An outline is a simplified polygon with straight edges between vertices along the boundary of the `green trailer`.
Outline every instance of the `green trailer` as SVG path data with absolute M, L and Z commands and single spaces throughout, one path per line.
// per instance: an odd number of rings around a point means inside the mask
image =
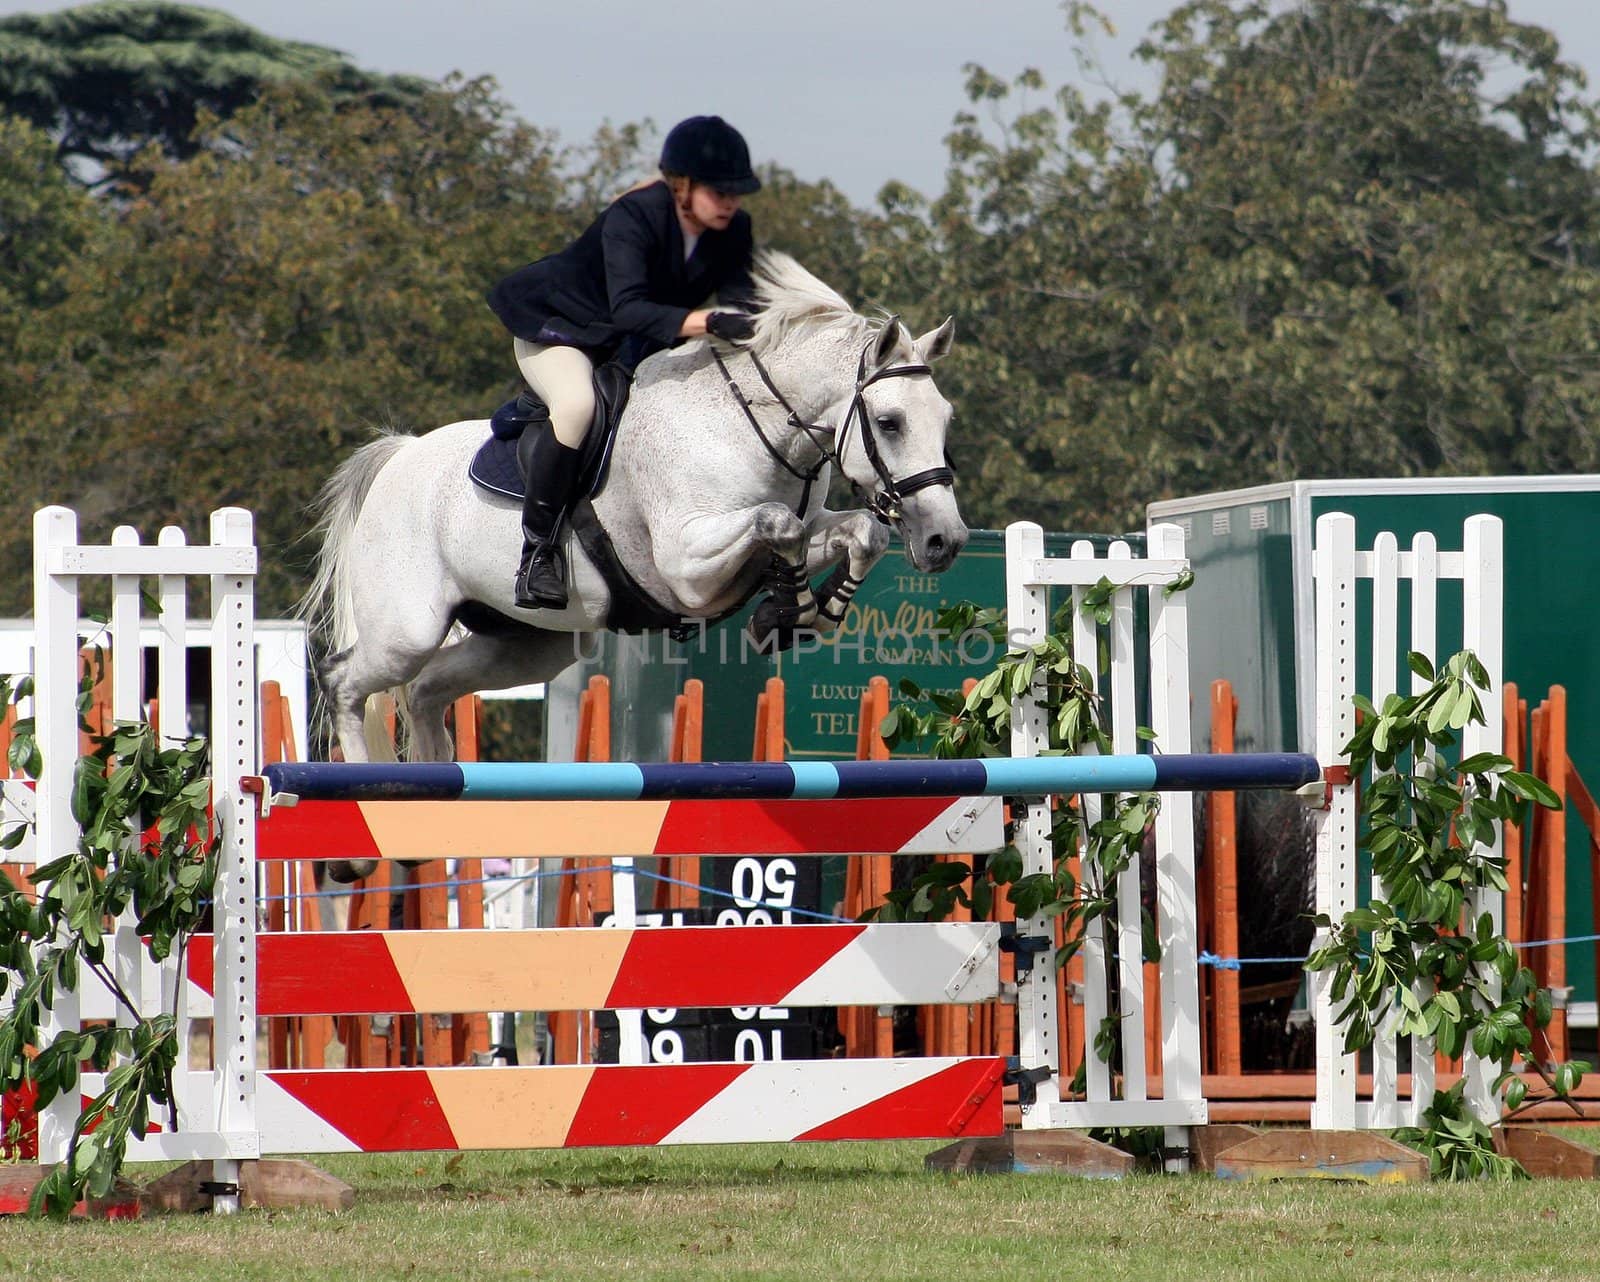
M 1357 520 L 1358 546 L 1369 548 L 1376 533 L 1393 531 L 1403 549 L 1418 532 L 1433 532 L 1443 550 L 1460 550 L 1462 521 L 1478 512 L 1496 515 L 1505 523 L 1505 676 L 1533 704 L 1557 683 L 1569 692 L 1568 753 L 1580 776 L 1600 786 L 1600 647 L 1594 638 L 1600 610 L 1589 591 L 1600 579 L 1600 476 L 1585 476 L 1299 481 L 1153 503 L 1147 507 L 1147 526 L 1173 522 L 1183 529 L 1197 580 L 1188 595 L 1194 742 L 1198 749 L 1211 742 L 1209 686 L 1217 677 L 1230 680 L 1238 702 L 1236 745 L 1240 751 L 1312 750 L 1314 681 L 1312 552 L 1315 521 L 1328 512 L 1345 512 Z M 1567 937 L 1593 934 L 1587 836 L 1576 816 L 1568 814 Z M 1596 1023 L 1594 945 L 1569 945 L 1567 980 L 1574 986 L 1568 1024 L 1592 1028 Z M 1460 647 L 1460 622 L 1441 617 L 1439 641 L 1442 654 Z

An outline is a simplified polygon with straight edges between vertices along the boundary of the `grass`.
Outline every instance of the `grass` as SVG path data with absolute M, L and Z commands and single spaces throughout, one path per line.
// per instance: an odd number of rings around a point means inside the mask
M 1590 1279 L 1600 1276 L 1600 1199 L 1593 1184 L 1577 1182 L 1372 1187 L 1304 1182 L 1238 1186 L 1198 1175 L 1095 1182 L 1059 1177 L 960 1177 L 922 1172 L 926 1142 L 328 1158 L 320 1164 L 357 1187 L 357 1207 L 345 1216 L 316 1212 L 249 1212 L 232 1219 L 164 1216 L 131 1223 L 0 1221 L 0 1279 L 361 1279 L 620 1278 L 931 1279 L 966 1282 L 990 1276 L 1132 1279 L 1324 1282 L 1441 1278 Z

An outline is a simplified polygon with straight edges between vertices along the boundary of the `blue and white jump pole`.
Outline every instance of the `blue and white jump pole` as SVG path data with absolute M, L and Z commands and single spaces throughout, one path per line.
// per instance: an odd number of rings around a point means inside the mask
M 283 763 L 266 766 L 262 774 L 272 795 L 291 794 L 303 800 L 552 800 L 837 799 L 958 796 L 1003 796 L 1156 791 L 1230 791 L 1250 789 L 1295 789 L 1321 781 L 1322 771 L 1315 757 L 1303 754 L 1240 753 L 922 760 L 658 764 L 614 763 Z

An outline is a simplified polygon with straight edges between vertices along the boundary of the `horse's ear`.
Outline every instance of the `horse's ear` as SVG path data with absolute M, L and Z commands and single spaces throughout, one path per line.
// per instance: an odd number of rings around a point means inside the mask
M 948 355 L 953 345 L 954 326 L 953 316 L 948 318 L 936 329 L 916 339 L 913 344 L 913 350 L 922 363 L 931 365 Z
M 893 354 L 906 337 L 906 331 L 897 314 L 889 317 L 882 326 L 869 361 L 869 372 L 873 372 L 888 364 Z

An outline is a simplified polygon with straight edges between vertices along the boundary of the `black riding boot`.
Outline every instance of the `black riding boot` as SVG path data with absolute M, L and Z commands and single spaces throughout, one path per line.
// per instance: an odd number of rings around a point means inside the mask
M 533 426 L 518 441 L 518 458 L 527 482 L 522 517 L 524 543 L 515 586 L 515 606 L 527 609 L 564 609 L 568 603 L 565 563 L 559 545 L 559 532 L 578 473 L 581 451 L 563 445 L 549 426 Z

